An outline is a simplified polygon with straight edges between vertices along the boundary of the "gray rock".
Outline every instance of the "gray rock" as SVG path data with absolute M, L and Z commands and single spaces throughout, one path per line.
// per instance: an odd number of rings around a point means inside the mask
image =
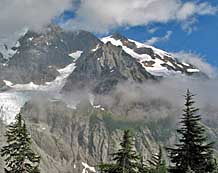
M 42 172 L 51 173 L 68 172 L 81 173 L 83 168 L 82 163 L 83 162 L 95 167 L 95 166 L 103 161 L 111 161 L 111 154 L 119 147 L 119 143 L 122 137 L 123 127 L 109 126 L 105 117 L 107 115 L 113 119 L 113 115 L 105 111 L 91 107 L 85 109 L 83 103 L 83 110 L 79 108 L 75 110 L 69 108 L 63 103 L 59 101 L 52 101 L 44 102 L 33 101 L 26 103 L 22 110 L 22 114 L 25 115 L 31 135 L 34 140 L 36 147 L 36 149 L 42 157 L 42 162 L 41 166 Z M 135 131 L 135 146 L 146 159 L 151 157 L 151 153 L 157 151 L 157 146 L 148 128 L 144 127 L 138 127 Z
M 69 64 L 73 62 L 73 59 L 69 55 L 69 54 L 78 50 L 85 51 L 95 47 L 100 41 L 95 36 L 88 32 L 84 31 L 68 32 L 64 31 L 59 27 L 52 25 L 50 25 L 45 33 L 35 33 L 29 30 L 24 36 L 19 39 L 20 46 L 16 48 L 16 54 L 9 59 L 7 67 L 0 67 L 0 79 L 6 79 L 14 83 L 26 83 L 33 82 L 37 84 L 42 84 L 54 80 L 58 74 L 57 69 L 62 68 Z M 50 67 L 52 67 L 52 72 Z
M 92 50 L 85 54 L 77 60 L 76 64 L 76 68 L 73 72 L 68 78 L 66 83 L 63 89 L 65 91 L 71 91 L 75 89 L 88 87 L 89 89 L 93 90 L 97 93 L 103 94 L 110 92 L 118 83 L 123 81 L 130 80 L 138 82 L 142 82 L 148 79 L 154 79 L 156 78 L 149 73 L 134 59 L 120 48 L 115 46 L 109 43 L 103 45 L 99 45 L 99 47 L 96 51 L 92 51 Z

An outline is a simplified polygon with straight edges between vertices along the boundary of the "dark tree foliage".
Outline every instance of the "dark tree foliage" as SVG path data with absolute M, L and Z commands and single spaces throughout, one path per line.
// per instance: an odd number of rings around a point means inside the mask
M 117 153 L 113 154 L 113 161 L 115 161 L 118 166 L 122 168 L 123 171 L 121 172 L 132 173 L 137 172 L 137 164 L 139 160 L 139 157 L 136 152 L 133 148 L 133 141 L 132 136 L 130 130 L 125 130 L 124 133 L 123 137 L 123 141 L 120 143 L 121 149 L 119 149 Z
M 160 145 L 159 147 L 159 152 L 156 158 L 157 158 L 156 160 L 155 167 L 154 171 L 155 169 L 155 173 L 167 173 L 167 169 L 166 162 L 163 155 L 162 147 Z
M 121 149 L 117 150 L 119 151 L 113 154 L 113 160 L 114 164 L 102 164 L 99 166 L 101 171 L 101 172 L 110 173 L 137 173 L 138 171 L 139 156 L 138 155 L 134 149 L 133 144 L 133 138 L 131 134 L 130 130 L 125 130 L 124 133 L 122 142 L 120 143 Z
M 141 173 L 150 173 L 151 172 L 151 168 L 146 164 L 145 164 L 142 156 L 140 156 L 140 161 L 138 167 L 138 172 Z
M 31 137 L 28 132 L 26 126 L 21 114 L 18 114 L 15 119 L 15 122 L 11 124 L 7 127 L 6 135 L 7 139 L 7 145 L 3 146 L 1 150 L 1 156 L 4 158 L 5 162 L 5 172 L 8 173 L 38 173 L 40 172 L 38 168 L 40 161 L 40 157 L 32 151 L 31 146 Z
M 172 164 L 169 170 L 172 173 L 184 173 L 188 172 L 203 173 L 209 173 L 215 171 L 216 165 L 214 164 L 212 148 L 214 143 L 208 143 L 205 135 L 205 131 L 204 127 L 200 124 L 201 118 L 198 113 L 199 109 L 194 107 L 193 94 L 188 90 L 185 96 L 185 106 L 182 117 L 180 123 L 180 127 L 177 131 L 180 136 L 179 141 L 175 148 L 168 148 L 169 154 Z
M 149 173 L 167 173 L 167 169 L 166 162 L 163 156 L 163 153 L 162 148 L 163 147 L 159 146 L 159 152 L 157 154 L 153 154 L 151 160 L 149 160 L 147 161 L 151 164 L 150 165 Z

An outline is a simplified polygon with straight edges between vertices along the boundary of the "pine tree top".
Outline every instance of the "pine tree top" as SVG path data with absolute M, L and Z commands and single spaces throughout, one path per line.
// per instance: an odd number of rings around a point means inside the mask
M 212 155 L 212 143 L 207 143 L 208 140 L 205 134 L 205 128 L 202 126 L 201 121 L 201 117 L 198 113 L 199 109 L 195 107 L 194 102 L 195 104 L 194 97 L 196 95 L 192 94 L 188 89 L 187 92 L 185 96 L 185 102 L 182 117 L 180 123 L 180 128 L 176 129 L 179 135 L 179 143 L 175 145 L 177 146 L 174 148 L 170 148 L 169 150 L 171 161 L 174 165 L 170 170 L 173 172 L 183 171 L 184 172 L 188 171 L 201 172 L 207 172 L 208 167 L 206 166 L 210 163 Z

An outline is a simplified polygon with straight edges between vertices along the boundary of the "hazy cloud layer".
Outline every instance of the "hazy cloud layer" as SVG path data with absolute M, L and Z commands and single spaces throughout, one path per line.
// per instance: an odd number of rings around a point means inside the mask
M 184 95 L 187 89 L 190 89 L 196 96 L 196 106 L 200 107 L 205 119 L 211 119 L 218 116 L 218 111 L 217 105 L 218 101 L 217 92 L 218 84 L 218 80 L 216 75 L 217 71 L 214 67 L 209 64 L 200 56 L 193 53 L 180 52 L 174 54 L 180 61 L 193 64 L 197 67 L 203 72 L 213 78 L 207 79 L 195 78 L 182 75 L 174 76 L 157 81 L 146 81 L 142 84 L 138 84 L 130 81 L 123 83 L 119 84 L 116 89 L 110 95 L 101 97 L 100 95 L 98 99 L 99 103 L 105 105 L 111 109 L 116 112 L 121 112 L 121 115 L 126 115 L 128 118 L 136 120 L 148 117 L 149 119 L 164 118 L 168 116 L 177 116 L 181 115 L 181 112 L 184 105 Z
M 208 2 L 198 3 L 194 1 L 184 3 L 180 0 L 117 0 L 112 0 L 108 1 L 104 0 L 81 0 L 81 3 L 79 7 L 76 11 L 76 17 L 72 20 L 68 21 L 64 26 L 69 29 L 75 29 L 80 28 L 96 32 L 103 33 L 107 32 L 112 29 L 122 26 L 129 26 L 146 25 L 153 22 L 158 22 L 165 23 L 174 20 L 183 23 L 189 22 L 192 19 L 199 15 L 213 15 L 217 13 L 218 8 L 211 6 Z
M 181 116 L 184 105 L 184 96 L 188 88 L 194 94 L 196 94 L 195 98 L 196 104 L 195 106 L 201 108 L 201 113 L 203 113 L 205 119 L 211 119 L 218 116 L 218 111 L 217 105 L 218 101 L 218 98 L 216 94 L 216 91 L 218 87 L 218 79 L 211 79 L 206 81 L 202 80 L 195 79 L 183 76 L 179 76 L 181 77 L 170 78 L 162 80 L 158 82 L 150 81 L 145 82 L 142 84 L 138 84 L 130 82 L 123 83 L 118 85 L 115 91 L 113 91 L 110 95 L 104 96 L 98 96 L 97 103 L 109 108 L 117 115 L 125 116 L 129 119 L 134 120 L 146 119 L 150 120 L 169 117 L 170 116 L 176 117 Z

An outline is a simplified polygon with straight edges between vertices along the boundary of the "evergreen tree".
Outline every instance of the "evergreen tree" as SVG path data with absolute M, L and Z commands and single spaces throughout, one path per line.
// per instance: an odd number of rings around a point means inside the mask
M 102 164 L 98 166 L 100 170 L 98 171 L 101 173 L 122 173 L 122 168 L 120 167 L 116 164 L 106 164 L 102 163 Z
M 163 147 L 159 146 L 159 150 L 158 154 L 154 154 L 152 155 L 152 159 L 148 161 L 150 164 L 151 165 L 150 170 L 151 173 L 167 173 L 167 168 L 165 160 L 163 156 L 163 153 L 162 148 Z
M 139 157 L 136 152 L 133 148 L 133 141 L 132 136 L 130 130 L 125 130 L 124 133 L 123 137 L 123 141 L 120 143 L 121 149 L 119 149 L 117 153 L 113 154 L 114 158 L 113 157 L 113 161 L 115 161 L 118 166 L 122 168 L 122 173 L 132 173 L 137 172 L 137 164 L 139 160 Z
M 193 172 L 189 166 L 188 167 L 185 173 L 195 173 L 194 170 Z
M 162 147 L 160 145 L 159 147 L 159 152 L 157 158 L 157 160 L 155 168 L 156 171 L 154 172 L 159 173 L 167 173 L 167 169 L 166 162 L 163 155 Z
M 107 173 L 134 173 L 138 172 L 139 158 L 139 157 L 133 147 L 133 139 L 130 130 L 125 130 L 124 133 L 122 142 L 120 143 L 121 149 L 117 150 L 119 151 L 113 154 L 113 158 L 114 164 L 102 164 L 99 166 L 101 171 Z
M 149 166 L 145 164 L 142 156 L 140 156 L 140 161 L 138 167 L 138 172 L 141 173 L 150 173 L 151 172 L 149 167 L 147 167 Z
M 217 165 L 213 164 L 212 149 L 213 143 L 207 143 L 207 139 L 205 136 L 205 129 L 200 123 L 201 118 L 198 114 L 199 109 L 194 107 L 193 94 L 188 90 L 185 96 L 185 107 L 183 111 L 183 115 L 180 122 L 181 126 L 177 131 L 180 136 L 178 145 L 177 143 L 175 148 L 168 148 L 170 158 L 172 163 L 172 165 L 169 170 L 172 173 L 182 173 L 189 172 L 202 173 L 206 173 L 213 172 L 216 166 Z
M 6 135 L 7 139 L 7 145 L 4 146 L 1 150 L 1 156 L 5 158 L 5 166 L 6 164 L 5 171 L 7 173 L 38 173 L 40 172 L 38 168 L 40 161 L 40 157 L 32 151 L 31 146 L 31 138 L 28 132 L 24 121 L 21 114 L 18 114 L 15 119 L 15 122 L 11 124 L 7 127 Z

